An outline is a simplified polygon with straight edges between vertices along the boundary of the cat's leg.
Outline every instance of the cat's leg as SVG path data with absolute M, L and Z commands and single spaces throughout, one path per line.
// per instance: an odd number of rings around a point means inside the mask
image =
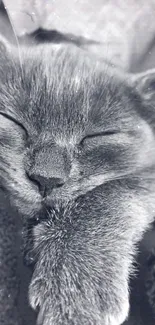
M 125 264 L 124 268 L 120 257 L 120 262 L 121 266 L 117 268 L 113 266 L 113 274 L 107 270 L 107 275 L 104 271 L 100 274 L 100 270 L 99 262 L 95 260 L 90 267 L 86 260 L 84 265 L 80 264 L 81 261 L 76 261 L 76 257 L 73 257 L 78 265 L 74 266 L 74 261 L 67 261 L 67 266 L 63 267 L 61 276 L 57 270 L 52 270 L 53 266 L 45 263 L 50 261 L 48 255 L 44 260 L 42 256 L 40 261 L 35 270 L 32 280 L 29 293 L 31 306 L 35 309 L 39 307 L 40 310 L 38 318 L 38 324 L 41 325 L 59 324 L 64 325 L 115 325 L 121 325 L 128 316 L 129 307 L 128 281 L 124 274 Z M 81 256 L 81 259 L 89 259 L 89 256 Z M 109 261 L 103 263 L 112 263 L 109 256 Z M 93 275 L 92 267 L 95 269 L 94 276 Z
M 129 262 L 132 259 L 128 256 L 124 257 L 124 249 L 120 246 L 120 256 L 118 256 L 118 250 L 113 249 L 112 253 L 104 248 L 104 253 L 100 246 L 94 243 L 83 239 L 82 246 L 74 248 L 76 244 L 73 239 L 73 248 L 67 255 L 69 256 L 63 256 L 63 252 L 59 253 L 62 248 L 65 253 L 65 247 L 53 247 L 54 243 L 51 241 L 43 243 L 42 251 L 34 272 L 30 288 L 30 299 L 31 305 L 35 310 L 38 306 L 40 309 L 38 324 L 48 325 L 53 324 L 67 325 L 72 324 L 77 325 L 81 324 L 92 325 L 121 325 L 126 318 L 129 310 L 128 277 Z M 35 231 L 40 232 L 40 239 L 46 227 L 42 225 Z M 116 245 L 124 246 L 121 239 Z M 90 245 L 90 249 L 87 250 L 87 245 Z M 44 235 L 48 233 L 46 228 Z M 78 245 L 78 237 L 76 240 Z
M 30 302 L 33 308 L 40 308 L 38 324 L 47 325 L 84 325 L 120 325 L 127 318 L 129 309 L 129 296 L 128 283 L 131 270 L 133 257 L 135 253 L 135 245 L 141 238 L 143 233 L 147 228 L 151 220 L 147 195 L 148 191 L 143 190 L 143 187 L 136 189 L 125 185 L 120 188 L 119 182 L 111 185 L 102 186 L 102 193 L 99 189 L 94 193 L 90 193 L 76 203 L 74 208 L 67 214 L 62 215 L 58 212 L 57 218 L 52 219 L 52 214 L 48 222 L 44 222 L 34 228 L 34 239 L 36 254 L 36 264 L 29 292 Z

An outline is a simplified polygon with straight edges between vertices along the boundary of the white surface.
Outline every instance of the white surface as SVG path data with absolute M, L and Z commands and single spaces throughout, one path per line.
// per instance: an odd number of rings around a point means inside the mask
M 112 61 L 117 63 L 124 68 L 128 68 L 129 62 L 130 64 L 131 53 L 136 55 L 145 53 L 155 34 L 155 0 L 71 0 L 3 0 L 9 13 L 15 29 L 18 35 L 33 31 L 39 27 L 43 27 L 49 29 L 55 29 L 64 33 L 72 33 L 78 36 L 83 36 L 89 39 L 102 42 L 102 46 L 98 50 L 98 54 L 101 56 L 106 57 Z M 97 49 L 92 46 L 91 50 L 93 51 Z

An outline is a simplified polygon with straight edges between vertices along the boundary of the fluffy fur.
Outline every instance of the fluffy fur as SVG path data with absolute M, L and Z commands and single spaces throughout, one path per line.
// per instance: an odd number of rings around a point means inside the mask
M 137 243 L 154 218 L 155 204 L 155 184 L 154 180 L 155 152 L 153 95 L 154 95 L 153 82 L 154 72 L 134 77 L 121 75 L 113 68 L 71 45 L 58 46 L 50 45 L 37 46 L 33 48 L 21 48 L 20 54 L 1 42 L 0 67 L 0 157 L 1 183 L 7 194 L 11 204 L 17 208 L 25 225 L 25 259 L 33 264 L 34 270 L 29 292 L 30 305 L 35 309 L 39 308 L 38 325 L 121 325 L 126 318 L 129 310 L 129 297 L 128 282 L 132 267 L 132 262 Z

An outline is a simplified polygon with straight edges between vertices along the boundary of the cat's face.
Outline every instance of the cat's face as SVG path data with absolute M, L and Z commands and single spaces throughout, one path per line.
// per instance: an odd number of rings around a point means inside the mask
M 44 207 L 51 207 L 56 204 L 63 203 L 76 199 L 79 195 L 83 195 L 108 181 L 136 173 L 151 163 L 152 155 L 153 135 L 151 129 L 141 116 L 141 100 L 120 76 L 115 76 L 108 65 L 97 63 L 77 49 L 60 48 L 49 46 L 45 46 L 30 50 L 21 51 L 22 61 L 22 67 L 18 55 L 7 53 L 3 47 L 5 58 L 0 60 L 0 165 L 2 186 L 8 191 L 11 199 L 24 214 L 32 215 Z
M 134 250 L 134 243 L 139 240 L 148 223 L 154 216 L 154 190 L 149 190 L 143 179 L 143 171 L 147 171 L 155 162 L 154 128 L 155 114 L 151 99 L 148 106 L 148 99 L 154 93 L 154 82 L 150 83 L 146 90 L 145 76 L 133 77 L 128 81 L 113 68 L 96 60 L 80 50 L 70 46 L 54 47 L 50 45 L 39 46 L 32 49 L 21 49 L 20 53 L 7 47 L 0 42 L 0 185 L 7 194 L 10 201 L 25 217 L 28 227 L 23 227 L 28 239 L 24 247 L 27 261 L 35 266 L 29 292 L 29 299 L 33 309 L 40 308 L 38 324 L 88 324 L 121 325 L 128 314 L 128 276 Z M 27 216 L 32 217 L 31 221 Z

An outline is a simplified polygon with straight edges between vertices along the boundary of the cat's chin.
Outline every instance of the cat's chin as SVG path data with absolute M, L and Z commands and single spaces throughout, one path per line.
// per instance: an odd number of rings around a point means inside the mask
M 47 196 L 44 200 L 48 206 L 52 206 L 54 202 L 58 201 L 66 203 L 67 202 L 77 199 L 78 197 L 87 195 L 87 193 L 92 191 L 110 181 L 112 181 L 124 178 L 129 176 L 131 171 L 119 173 L 111 173 L 103 174 L 89 175 L 88 177 L 84 177 L 77 180 L 73 180 L 71 179 L 65 183 L 62 187 L 58 188 L 54 188 L 51 192 L 51 194 Z
M 87 178 L 89 179 L 83 179 L 76 181 L 70 181 L 64 184 L 62 187 L 58 188 L 54 188 L 51 193 L 51 194 L 44 198 L 44 201 L 47 206 L 53 207 L 53 204 L 61 203 L 59 204 L 64 205 L 68 204 L 68 202 L 75 200 L 79 197 L 88 194 L 86 193 L 92 191 L 92 190 L 103 183 L 99 184 L 96 185 L 95 182 L 91 181 L 91 179 Z

